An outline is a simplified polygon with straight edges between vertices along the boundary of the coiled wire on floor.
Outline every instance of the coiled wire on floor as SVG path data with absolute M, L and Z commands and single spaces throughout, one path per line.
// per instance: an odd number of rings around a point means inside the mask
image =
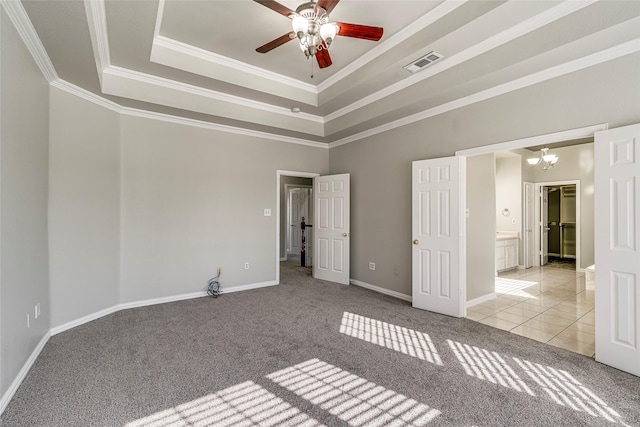
M 217 298 L 222 293 L 221 286 L 219 282 L 219 278 L 220 274 L 209 280 L 207 293 L 214 298 Z

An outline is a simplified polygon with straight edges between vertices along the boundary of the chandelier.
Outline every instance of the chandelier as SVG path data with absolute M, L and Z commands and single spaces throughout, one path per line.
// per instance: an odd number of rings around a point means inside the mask
M 549 148 L 541 148 L 539 157 L 532 157 L 527 159 L 528 164 L 533 167 L 540 165 L 542 165 L 542 169 L 545 171 L 553 167 L 558 160 L 558 156 L 554 154 L 549 154 Z
M 296 9 L 296 13 L 292 20 L 292 27 L 299 40 L 300 48 L 308 59 L 313 56 L 319 51 L 328 48 L 336 35 L 338 28 L 336 24 L 329 22 L 329 16 L 327 12 L 324 8 L 320 7 L 314 2 L 309 2 L 301 5 Z

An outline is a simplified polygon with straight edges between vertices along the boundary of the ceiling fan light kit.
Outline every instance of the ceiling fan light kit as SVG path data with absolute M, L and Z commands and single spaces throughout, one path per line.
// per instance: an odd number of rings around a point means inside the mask
M 256 49 L 260 53 L 266 53 L 295 38 L 299 40 L 299 47 L 308 59 L 315 56 L 320 68 L 325 68 L 331 65 L 332 61 L 329 52 L 329 47 L 337 35 L 375 41 L 379 41 L 383 33 L 383 28 L 354 24 L 330 22 L 329 14 L 340 0 L 323 0 L 306 2 L 300 5 L 295 12 L 273 0 L 253 0 L 256 2 L 290 19 L 293 32 L 288 33 Z

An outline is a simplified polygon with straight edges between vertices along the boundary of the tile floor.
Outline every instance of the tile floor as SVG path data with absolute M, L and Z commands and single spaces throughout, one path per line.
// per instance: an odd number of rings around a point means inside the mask
M 525 270 L 513 270 L 501 273 L 496 278 L 496 290 L 497 298 L 474 306 L 467 310 L 467 318 L 523 336 L 592 357 L 595 353 L 595 331 L 594 292 L 593 283 L 586 283 L 584 274 L 573 270 L 551 266 L 529 268 Z

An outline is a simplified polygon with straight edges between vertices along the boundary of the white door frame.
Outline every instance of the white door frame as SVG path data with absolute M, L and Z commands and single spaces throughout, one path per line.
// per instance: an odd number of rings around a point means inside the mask
M 281 177 L 286 176 L 306 178 L 314 178 L 321 175 L 319 173 L 295 171 L 277 170 L 276 173 L 277 177 L 276 182 L 276 199 L 275 203 L 276 209 L 276 233 L 275 269 L 275 279 L 276 285 L 280 284 L 280 247 L 281 231 L 280 226 L 282 212 L 280 211 L 281 193 L 280 189 L 281 185 Z
M 580 193 L 580 180 L 567 180 L 565 181 L 559 181 L 539 182 L 535 183 L 535 193 L 537 197 L 534 198 L 535 202 L 535 224 L 539 224 L 535 228 L 535 250 L 538 255 L 535 259 L 535 263 L 534 266 L 540 266 L 541 242 L 540 236 L 542 224 L 541 223 L 540 199 L 539 195 L 542 187 L 565 185 L 576 185 L 576 271 L 584 271 L 584 269 L 580 267 L 581 253 L 581 224 Z
M 535 260 L 532 260 L 532 256 L 535 252 L 535 246 L 530 245 L 535 242 L 534 234 L 535 226 L 535 190 L 534 183 L 530 182 L 523 182 L 523 212 L 524 216 L 522 232 L 523 240 L 523 265 L 525 269 L 529 268 L 535 265 Z
M 284 230 L 285 234 L 285 257 L 280 259 L 281 261 L 285 261 L 289 252 L 290 248 L 289 244 L 291 240 L 291 229 L 290 225 L 291 221 L 291 209 L 290 202 L 291 204 L 290 196 L 291 198 L 290 191 L 291 189 L 302 188 L 308 188 L 312 189 L 312 185 L 292 184 L 285 184 L 285 192 L 284 196 L 286 197 L 285 202 L 286 222 L 289 226 Z M 313 210 L 312 209 L 312 201 L 309 201 L 309 211 Z M 306 219 L 309 221 L 309 218 Z

